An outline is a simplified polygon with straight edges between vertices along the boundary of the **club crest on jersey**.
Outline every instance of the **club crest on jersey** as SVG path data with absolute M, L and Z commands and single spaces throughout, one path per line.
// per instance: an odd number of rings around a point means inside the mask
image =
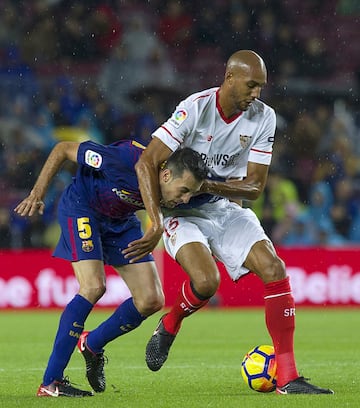
M 86 150 L 85 155 L 85 163 L 90 166 L 98 169 L 99 168 L 101 167 L 102 161 L 102 156 L 98 153 L 91 150 Z
M 188 115 L 187 111 L 184 109 L 180 109 L 176 111 L 175 111 L 171 118 L 170 117 L 170 122 L 175 128 L 179 128 L 181 125 L 186 119 Z
M 250 144 L 251 140 L 252 137 L 250 136 L 245 135 L 241 135 L 239 136 L 241 147 L 244 149 Z
M 82 250 L 85 252 L 91 252 L 94 248 L 93 241 L 91 240 L 86 240 L 82 241 Z

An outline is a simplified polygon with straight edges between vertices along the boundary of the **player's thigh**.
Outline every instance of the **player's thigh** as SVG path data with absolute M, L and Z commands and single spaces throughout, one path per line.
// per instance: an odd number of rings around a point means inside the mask
M 235 204 L 230 203 L 223 217 L 220 216 L 217 220 L 219 227 L 212 240 L 211 244 L 214 255 L 224 264 L 231 278 L 235 281 L 245 274 L 252 270 L 246 266 L 245 262 L 254 245 L 258 242 L 264 240 L 269 240 L 265 233 L 256 216 L 251 210 L 241 208 Z
M 165 232 L 163 236 L 164 245 L 166 250 L 182 267 L 192 280 L 204 280 L 209 278 L 218 279 L 218 269 L 212 255 L 208 239 L 211 229 L 207 224 L 212 224 L 207 220 L 202 220 L 196 217 L 170 217 L 165 219 Z M 198 225 L 200 222 L 202 225 Z
M 271 282 L 277 280 L 284 279 L 286 276 L 285 264 L 278 256 L 273 245 L 270 241 L 266 240 L 262 240 L 254 244 L 249 253 L 245 261 L 244 265 L 250 270 L 256 274 L 266 283 Z
M 72 262 L 72 266 L 76 277 L 80 285 L 80 289 L 85 288 L 89 289 L 94 288 L 104 288 L 105 286 L 106 280 L 103 261 L 99 260 L 90 259 L 88 260 L 81 260 L 76 262 Z
M 176 254 L 176 260 L 190 277 L 193 282 L 197 282 L 199 284 L 211 281 L 211 279 L 216 286 L 219 280 L 219 272 L 216 264 L 207 246 L 200 242 L 192 242 L 183 245 Z
M 118 266 L 114 267 L 119 274 L 124 280 L 133 296 L 146 296 L 146 294 L 157 293 L 162 293 L 162 288 L 160 279 L 154 262 L 141 262 L 137 263 Z

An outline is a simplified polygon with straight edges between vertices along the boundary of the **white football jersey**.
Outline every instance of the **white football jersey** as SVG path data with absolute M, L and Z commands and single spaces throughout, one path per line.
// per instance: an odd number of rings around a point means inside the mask
M 254 100 L 249 109 L 229 118 L 225 117 L 219 104 L 219 86 L 193 94 L 180 103 L 171 117 L 153 133 L 153 137 L 157 137 L 173 151 L 182 146 L 190 147 L 200 153 L 213 174 L 222 178 L 241 178 L 247 175 L 247 165 L 249 161 L 262 164 L 270 165 L 276 125 L 276 118 L 274 110 L 260 100 Z

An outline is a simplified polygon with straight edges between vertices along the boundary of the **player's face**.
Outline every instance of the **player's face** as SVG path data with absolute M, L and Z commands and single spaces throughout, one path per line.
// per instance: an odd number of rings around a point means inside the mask
M 188 203 L 191 197 L 200 190 L 202 183 L 196 180 L 192 174 L 188 171 L 184 171 L 181 177 L 173 177 L 171 170 L 167 169 L 160 172 L 160 187 L 162 198 L 161 202 L 163 206 L 170 208 L 174 208 L 176 206 L 181 204 Z
M 251 104 L 255 99 L 260 97 L 261 90 L 266 83 L 266 71 L 259 69 L 254 69 L 252 70 L 240 70 L 233 75 L 233 80 L 230 93 L 232 99 L 234 104 L 238 110 L 245 111 L 249 108 Z

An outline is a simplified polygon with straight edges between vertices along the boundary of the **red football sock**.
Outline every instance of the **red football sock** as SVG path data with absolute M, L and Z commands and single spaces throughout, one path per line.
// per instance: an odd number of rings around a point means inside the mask
M 191 287 L 190 281 L 185 281 L 182 286 L 173 306 L 169 313 L 164 316 L 163 321 L 164 326 L 167 331 L 172 334 L 176 335 L 180 328 L 183 319 L 204 306 L 208 303 L 209 299 L 200 299 L 194 292 Z
M 277 386 L 281 387 L 299 376 L 296 367 L 294 352 L 295 311 L 295 305 L 290 286 L 288 277 L 285 279 L 265 284 L 265 308 L 266 324 L 272 339 L 275 351 L 277 366 Z

